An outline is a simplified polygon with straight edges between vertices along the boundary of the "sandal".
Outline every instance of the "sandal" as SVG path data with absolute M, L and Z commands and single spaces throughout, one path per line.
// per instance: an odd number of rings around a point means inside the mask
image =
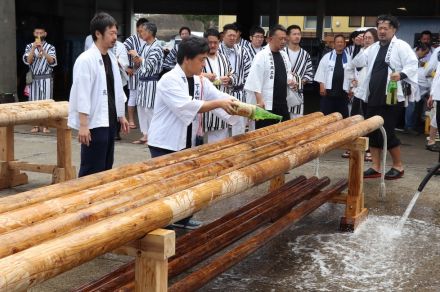
M 30 131 L 31 133 L 35 133 L 39 132 L 39 127 L 38 126 L 34 126 Z
M 129 126 L 130 129 L 137 129 L 137 127 L 134 123 L 130 123 Z
M 343 158 L 349 158 L 350 156 L 350 151 L 348 151 L 344 152 L 341 156 Z
M 146 140 L 142 140 L 141 139 L 133 141 L 130 143 L 135 144 L 146 145 L 148 141 Z
M 372 157 L 370 152 L 367 152 L 364 157 L 364 161 L 366 162 L 370 162 L 372 161 Z
M 391 168 L 385 175 L 385 179 L 388 180 L 393 180 L 401 178 L 404 174 L 404 170 L 400 171 L 399 170 L 395 168 Z
M 380 174 L 382 173 L 378 172 L 372 168 L 367 169 L 369 170 L 364 171 L 363 176 L 365 178 L 378 178 L 382 175 Z
M 48 128 L 44 127 L 42 132 L 45 133 L 50 133 L 51 132 Z

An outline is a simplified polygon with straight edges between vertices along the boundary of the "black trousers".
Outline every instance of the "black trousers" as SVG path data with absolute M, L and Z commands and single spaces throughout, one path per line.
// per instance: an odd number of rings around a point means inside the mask
M 267 110 L 270 112 L 274 114 L 279 115 L 283 117 L 282 122 L 286 121 L 290 119 L 290 115 L 289 113 L 287 104 L 273 104 L 273 106 L 272 110 Z M 277 120 L 259 120 L 255 122 L 255 128 L 258 129 L 269 126 L 280 122 Z
M 176 152 L 172 150 L 160 148 L 159 147 L 149 146 L 150 154 L 151 154 L 151 158 L 159 157 L 165 155 Z M 176 222 L 177 223 L 184 225 L 185 225 L 189 222 L 188 221 L 193 217 L 191 216 L 184 218 Z
M 99 172 L 111 169 L 114 161 L 114 141 L 116 130 L 116 125 L 109 127 L 105 127 L 95 128 L 90 130 L 91 136 L 91 141 L 88 147 L 82 143 L 81 148 L 81 161 L 80 168 L 78 176 L 80 177 Z
M 353 97 L 351 113 L 351 116 L 357 115 L 361 115 L 365 117 L 367 110 L 367 103 L 366 103 L 362 100 L 356 97 Z
M 340 114 L 344 117 L 342 118 L 347 118 L 349 116 L 348 111 L 348 98 L 345 96 L 323 96 L 321 97 L 320 106 L 320 110 L 326 115 L 337 112 L 342 113 Z
M 345 96 L 321 96 L 321 111 L 324 115 L 328 115 L 334 113 L 340 113 L 344 119 L 348 117 L 348 98 Z
M 387 105 L 381 106 L 368 106 L 367 109 L 366 119 L 371 117 L 377 115 L 381 116 L 384 120 L 384 124 L 383 126 L 386 132 L 387 136 L 387 149 L 391 149 L 400 145 L 401 143 L 397 137 L 395 133 L 395 128 L 397 124 L 400 110 L 402 107 L 398 105 L 391 106 Z M 368 135 L 369 139 L 369 143 L 370 147 L 381 148 L 383 147 L 383 138 L 381 133 L 379 129 L 374 131 Z
M 439 133 L 440 136 L 440 121 L 439 123 L 440 119 L 440 101 L 437 101 L 436 104 L 436 115 L 437 125 L 437 129 Z M 440 152 L 439 155 L 438 162 L 440 162 Z

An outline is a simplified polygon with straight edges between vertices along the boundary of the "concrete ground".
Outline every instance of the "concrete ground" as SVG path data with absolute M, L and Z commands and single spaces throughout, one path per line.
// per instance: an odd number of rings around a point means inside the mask
M 329 272 L 331 276 L 322 273 L 329 266 L 322 265 L 326 260 L 320 259 L 320 270 L 316 271 L 312 269 L 303 282 L 299 283 L 292 276 L 310 269 L 305 258 L 291 253 L 303 247 L 298 246 L 306 236 L 344 236 L 337 232 L 338 221 L 343 213 L 342 207 L 328 204 L 319 209 L 248 258 L 204 287 L 201 291 L 393 291 L 440 291 L 438 276 L 440 269 L 438 247 L 438 235 L 427 235 L 419 253 L 407 255 L 416 258 L 430 250 L 434 253 L 431 258 L 435 259 L 428 263 L 423 262 L 417 271 L 410 275 L 407 285 L 395 284 L 381 288 L 381 281 L 386 284 L 386 279 L 360 283 L 356 280 L 346 287 L 336 285 L 331 275 L 338 273 L 346 275 L 351 273 L 340 267 L 338 257 L 325 259 L 337 265 Z M 417 187 L 426 174 L 426 168 L 435 164 L 438 160 L 438 154 L 424 150 L 425 136 L 410 136 L 399 134 L 403 144 L 402 150 L 405 167 L 405 175 L 403 179 L 387 182 L 386 201 L 378 201 L 379 179 L 365 180 L 365 203 L 370 212 L 370 217 L 385 218 L 395 218 L 403 214 Z M 36 286 L 30 291 L 66 291 L 93 280 L 127 262 L 131 258 L 107 254 Z M 55 134 L 30 134 L 28 126 L 16 127 L 15 142 L 16 159 L 38 163 L 56 162 L 56 143 Z M 422 222 L 434 228 L 433 232 L 438 233 L 440 225 L 440 177 L 434 177 L 423 192 L 410 215 L 412 222 Z M 244 193 L 218 203 L 196 214 L 194 218 L 206 222 L 211 221 L 255 198 L 264 194 L 268 188 L 266 183 Z M 115 166 L 149 159 L 149 152 L 145 146 L 129 143 L 140 137 L 139 130 L 135 130 L 116 143 Z M 339 157 L 343 151 L 337 150 L 330 153 L 321 158 L 320 175 L 329 176 L 332 180 L 347 177 L 348 160 Z M 45 174 L 29 173 L 29 184 L 0 191 L 0 196 L 7 196 L 42 186 L 50 183 L 50 176 Z M 314 163 L 310 163 L 293 170 L 287 176 L 287 180 L 304 173 L 308 177 L 314 175 Z M 79 166 L 79 146 L 74 138 L 72 155 L 74 165 Z M 315 286 L 303 286 L 304 282 L 314 283 Z M 319 250 L 319 246 L 314 247 Z

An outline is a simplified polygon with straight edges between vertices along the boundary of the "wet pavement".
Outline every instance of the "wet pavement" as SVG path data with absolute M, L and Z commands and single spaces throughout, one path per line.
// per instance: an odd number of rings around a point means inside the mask
M 424 150 L 424 136 L 407 136 L 401 134 L 403 159 L 405 166 L 405 178 L 387 183 L 386 201 L 381 202 L 378 197 L 380 179 L 365 180 L 365 204 L 371 213 L 368 219 L 355 233 L 338 233 L 339 220 L 343 213 L 341 205 L 326 204 L 299 222 L 242 262 L 221 275 L 204 287 L 200 291 L 440 291 L 440 203 L 440 177 L 434 177 L 421 194 L 401 233 L 397 232 L 395 226 L 411 200 L 420 182 L 426 174 L 426 167 L 433 166 L 438 160 L 438 154 Z M 131 259 L 126 257 L 107 254 L 35 287 L 30 291 L 66 291 L 97 278 Z M 21 126 L 16 128 L 15 147 L 17 159 L 38 163 L 56 162 L 56 140 L 53 133 L 48 135 L 28 133 L 28 127 Z M 209 222 L 265 193 L 267 189 L 266 183 L 234 197 L 220 202 L 196 214 L 195 219 Z M 128 143 L 140 137 L 140 133 L 136 130 L 116 143 L 115 166 L 148 159 L 150 154 L 146 147 Z M 340 158 L 341 150 L 330 152 L 320 159 L 320 176 L 328 175 L 333 181 L 347 176 L 348 160 Z M 11 189 L 0 191 L 0 196 L 9 195 L 41 186 L 50 183 L 50 175 L 29 173 L 29 184 Z M 310 163 L 293 170 L 287 175 L 287 179 L 303 174 L 309 177 L 315 173 L 314 163 Z M 72 158 L 75 165 L 79 164 L 79 145 L 74 141 Z

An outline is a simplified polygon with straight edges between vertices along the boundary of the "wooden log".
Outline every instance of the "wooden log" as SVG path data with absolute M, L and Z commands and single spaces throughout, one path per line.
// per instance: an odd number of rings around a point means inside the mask
M 187 247 L 198 243 L 204 240 L 198 240 L 203 236 L 208 237 L 212 236 L 210 234 L 221 228 L 228 228 L 223 226 L 229 226 L 231 221 L 243 214 L 270 200 L 280 192 L 285 190 L 290 189 L 303 183 L 307 179 L 303 176 L 300 176 L 288 182 L 279 189 L 277 191 L 271 192 L 239 208 L 233 211 L 232 211 L 208 224 L 206 224 L 193 231 L 187 233 L 177 238 L 176 246 L 180 247 L 176 250 L 176 257 L 183 254 L 187 251 Z
M 0 234 L 21 227 L 27 226 L 50 217 L 54 217 L 63 213 L 77 211 L 94 203 L 99 202 L 110 197 L 116 197 L 113 201 L 104 202 L 97 208 L 101 211 L 86 209 L 80 216 L 80 222 L 86 223 L 90 220 L 84 220 L 84 213 L 94 221 L 100 216 L 98 212 L 102 212 L 105 205 L 105 214 L 118 212 L 115 208 L 119 205 L 128 203 L 131 207 L 137 200 L 142 199 L 136 206 L 153 200 L 152 195 L 156 194 L 156 198 L 202 182 L 214 177 L 264 159 L 297 145 L 331 132 L 348 124 L 358 123 L 359 118 L 353 118 L 329 124 L 326 123 L 336 120 L 338 115 L 322 117 L 309 125 L 303 126 L 301 130 L 293 130 L 284 133 L 280 132 L 275 134 L 281 141 L 276 140 L 270 144 L 264 145 L 257 141 L 244 145 L 240 145 L 209 156 L 201 157 L 191 163 L 187 162 L 164 167 L 153 171 L 110 183 L 102 187 L 50 200 L 13 211 L 0 214 Z M 67 224 L 60 221 L 54 223 L 66 230 Z M 50 224 L 50 235 L 55 236 L 54 225 Z M 315 124 L 328 124 L 322 127 L 312 130 Z M 40 232 L 39 239 L 44 239 Z M 212 161 L 222 161 L 213 164 Z M 171 176 L 177 172 L 178 176 Z M 236 157 L 231 155 L 239 153 Z M 27 244 L 33 244 L 29 240 Z M 15 245 L 14 250 L 18 250 Z
M 376 116 L 362 122 L 293 149 L 201 184 L 124 213 L 116 215 L 81 229 L 77 231 L 32 247 L 4 258 L 0 259 L 0 290 L 23 290 L 81 264 L 137 238 L 141 237 L 150 231 L 184 218 L 218 201 L 242 192 L 289 170 L 312 160 L 321 155 L 369 133 L 383 125 L 383 118 Z
M 9 167 L 11 170 L 15 170 L 17 171 L 21 170 L 35 172 L 52 174 L 57 167 L 56 165 L 30 163 L 22 161 L 12 161 L 10 162 L 9 163 Z
M 180 236 L 176 241 L 176 253 L 174 258 L 180 256 L 184 244 L 195 245 L 204 241 L 200 237 L 210 233 L 210 231 L 214 231 L 235 219 L 243 213 L 260 205 L 271 200 L 276 195 L 280 192 L 293 188 L 305 183 L 306 179 L 304 176 L 300 176 L 288 182 L 275 192 L 271 192 L 219 218 L 208 224 L 204 225 L 197 229 Z M 74 291 L 78 292 L 107 291 L 112 291 L 116 290 L 130 282 L 134 282 L 134 261 L 125 264 L 112 272 L 105 275 L 101 278 L 95 281 L 76 288 Z M 122 254 L 129 255 L 128 251 Z M 119 252 L 120 248 L 117 249 Z
M 323 116 L 322 113 L 314 113 L 300 118 L 267 127 L 248 133 L 232 137 L 215 143 L 204 145 L 191 149 L 181 151 L 161 157 L 159 157 L 146 161 L 123 166 L 89 176 L 82 177 L 73 181 L 68 181 L 55 185 L 45 187 L 4 198 L 0 198 L 0 213 L 2 213 L 34 204 L 54 198 L 71 194 L 78 191 L 90 189 L 94 187 L 149 171 L 169 165 L 173 165 L 179 162 L 211 154 L 236 145 L 266 136 L 271 133 L 283 131 L 287 129 L 305 124 Z
M 283 232 L 291 225 L 310 213 L 323 204 L 335 194 L 340 192 L 347 186 L 347 182 L 344 180 L 337 183 L 330 189 L 322 192 L 316 196 L 298 206 L 268 227 L 263 231 L 252 237 L 213 261 L 171 286 L 168 291 L 175 292 L 194 291 L 202 287 L 216 276 L 225 271 L 246 257 Z
M 184 255 L 192 250 L 196 247 L 226 232 L 233 229 L 242 223 L 253 218 L 257 215 L 260 214 L 266 210 L 273 208 L 278 208 L 279 202 L 284 200 L 288 200 L 288 197 L 292 194 L 297 194 L 295 201 L 301 200 L 302 196 L 300 193 L 308 189 L 317 184 L 318 180 L 316 177 L 312 177 L 312 178 L 290 187 L 270 192 L 268 195 L 264 196 L 265 200 L 257 200 L 259 204 L 252 203 L 241 208 L 242 212 L 226 221 L 223 219 L 229 217 L 231 213 L 234 214 L 238 213 L 234 211 L 219 219 L 214 221 L 206 231 L 202 233 L 197 230 L 188 233 L 178 239 L 178 249 L 175 255 L 176 258 Z
M 0 127 L 10 126 L 23 124 L 27 124 L 42 120 L 57 119 L 64 118 L 68 116 L 68 102 L 39 102 L 34 104 L 31 103 L 23 105 L 24 104 L 18 103 L 12 104 L 5 109 L 0 111 Z
M 278 142 L 273 143 L 253 150 L 248 153 L 242 153 L 233 159 L 199 168 L 190 175 L 183 173 L 177 176 L 141 188 L 137 188 L 113 199 L 87 208 L 77 213 L 69 213 L 63 216 L 59 216 L 28 227 L 19 229 L 13 232 L 10 230 L 26 224 L 31 224 L 38 219 L 41 220 L 46 219 L 50 211 L 50 206 L 53 205 L 58 208 L 65 209 L 70 206 L 77 207 L 75 200 L 68 201 L 60 198 L 56 204 L 48 204 L 38 208 L 34 205 L 30 209 L 26 208 L 0 215 L 3 224 L 0 226 L 0 230 L 4 232 L 9 228 L 9 232 L 0 236 L 0 258 L 18 252 L 41 242 L 83 227 L 105 217 L 121 213 L 148 203 L 156 199 L 200 183 L 218 175 L 225 169 L 230 171 L 257 162 L 287 149 L 285 148 L 276 148 Z M 351 118 L 331 124 L 305 134 L 309 138 L 315 134 L 324 135 L 329 131 L 331 132 L 348 124 L 356 124 L 359 118 Z M 303 142 L 308 141 L 301 134 L 295 137 Z M 159 172 L 158 179 L 166 175 Z M 32 212 L 37 215 L 25 217 Z M 142 179 L 148 181 L 149 176 Z M 270 146 L 272 151 L 266 151 Z M 79 197 L 85 199 L 80 193 Z M 174 171 L 177 171 L 176 165 Z
M 27 175 L 17 170 L 11 170 L 9 167 L 9 163 L 14 160 L 14 126 L 8 126 L 6 127 L 0 127 L 0 189 L 7 188 L 27 183 L 28 179 Z
M 257 229 L 266 223 L 270 222 L 273 216 L 277 214 L 286 214 L 294 206 L 299 203 L 307 197 L 316 193 L 331 182 L 328 178 L 324 178 L 317 181 L 309 181 L 309 184 L 299 190 L 292 195 L 289 191 L 283 192 L 279 202 L 273 202 L 273 207 L 268 204 L 264 204 L 256 209 L 257 213 L 251 214 L 255 216 L 248 218 L 242 218 L 242 222 L 236 224 L 236 226 L 222 232 L 206 241 L 202 245 L 196 246 L 191 250 L 184 254 L 170 261 L 169 266 L 169 276 L 173 277 L 194 266 L 200 262 L 231 244 L 246 235 Z

